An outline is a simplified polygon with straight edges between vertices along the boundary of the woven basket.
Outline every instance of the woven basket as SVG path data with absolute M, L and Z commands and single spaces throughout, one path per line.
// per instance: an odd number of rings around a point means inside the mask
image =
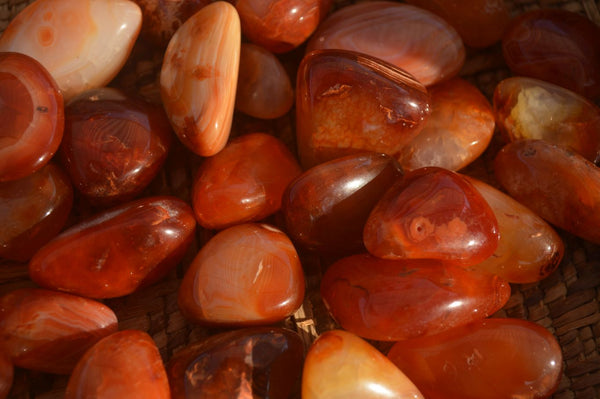
M 583 241 L 567 233 L 559 231 L 566 245 L 565 256 L 557 271 L 539 283 L 512 286 L 512 296 L 506 305 L 497 315 L 531 320 L 547 328 L 558 338 L 564 354 L 564 374 L 559 387 L 553 398 L 560 399 L 579 398 L 600 398 L 600 246 Z M 213 232 L 199 229 L 196 240 L 182 263 L 166 279 L 151 287 L 128 296 L 104 301 L 117 314 L 121 329 L 137 329 L 148 332 L 156 342 L 165 361 L 188 343 L 195 341 L 219 331 L 189 324 L 178 311 L 176 299 L 178 286 L 186 267 L 202 245 L 212 236 Z M 303 306 L 291 317 L 280 324 L 300 333 L 308 347 L 318 334 L 336 326 L 325 309 L 319 295 L 321 269 L 319 259 L 305 255 L 303 261 L 307 280 L 307 292 Z M 134 49 L 131 59 L 117 78 L 114 84 L 142 95 L 151 100 L 159 101 L 156 81 L 161 61 L 161 54 L 140 41 Z M 170 154 L 164 169 L 145 194 L 171 194 L 189 201 L 192 175 L 202 160 L 176 143 Z M 491 48 L 470 53 L 460 75 L 478 86 L 490 100 L 496 83 L 510 75 L 503 62 L 499 45 Z M 62 398 L 68 377 L 51 375 L 16 369 L 14 385 L 9 398 Z M 575 1 L 553 0 L 506 0 L 513 15 L 535 8 L 561 8 L 580 13 L 600 25 L 600 1 L 586 0 Z M 293 113 L 292 113 L 274 121 L 260 121 L 239 115 L 235 115 L 232 135 L 238 135 L 252 130 L 272 133 L 294 148 Z M 0 295 L 20 287 L 33 286 L 27 275 L 26 265 L 0 260 Z M 483 156 L 467 169 L 467 173 L 489 182 L 492 177 L 490 166 L 498 146 L 493 143 Z M 0 0 L 0 33 L 18 12 L 32 0 Z M 291 75 L 295 76 L 295 68 L 303 53 L 303 48 L 281 58 Z M 88 215 L 93 211 L 82 201 L 76 201 L 70 224 Z M 355 0 L 335 0 L 338 8 Z M 382 350 L 387 350 L 388 344 L 374 343 Z

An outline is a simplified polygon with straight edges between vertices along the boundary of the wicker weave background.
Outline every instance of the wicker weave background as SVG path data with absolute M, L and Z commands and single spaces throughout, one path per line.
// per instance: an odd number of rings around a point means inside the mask
M 557 271 L 545 280 L 535 284 L 513 285 L 513 294 L 508 303 L 497 315 L 527 319 L 543 325 L 556 335 L 562 347 L 565 363 L 563 379 L 553 399 L 600 398 L 600 246 L 584 242 L 567 233 L 560 232 L 566 244 L 565 256 Z M 191 325 L 179 313 L 176 302 L 178 285 L 186 266 L 212 233 L 199 229 L 196 241 L 181 265 L 164 280 L 152 287 L 125 297 L 105 301 L 116 313 L 120 321 L 120 329 L 139 329 L 148 332 L 155 340 L 165 361 L 186 344 L 217 331 Z M 304 337 L 307 347 L 319 333 L 336 326 L 325 310 L 318 293 L 321 269 L 319 260 L 305 254 L 303 262 L 307 278 L 307 292 L 303 306 L 294 316 L 281 324 L 299 332 Z M 148 194 L 170 194 L 189 200 L 191 176 L 202 160 L 176 144 L 171 153 L 165 168 L 148 190 Z M 158 100 L 156 82 L 157 73 L 160 67 L 160 55 L 140 42 L 133 51 L 135 55 L 114 83 L 137 92 L 153 100 Z M 470 53 L 461 75 L 476 84 L 489 99 L 496 84 L 509 74 L 504 65 L 499 45 L 489 49 Z M 39 399 L 62 398 L 67 377 L 49 375 L 17 369 L 10 399 L 33 398 Z M 600 26 L 600 1 L 587 0 L 575 1 L 553 0 L 506 0 L 514 16 L 528 9 L 550 7 L 567 9 L 587 16 Z M 294 145 L 293 114 L 270 122 L 254 120 L 238 114 L 235 119 L 232 134 L 236 135 L 251 130 L 261 130 L 280 136 L 290 147 Z M 0 261 L 0 295 L 20 287 L 34 285 L 28 280 L 26 265 Z M 0 0 L 0 33 L 12 18 L 32 0 Z M 467 172 L 487 181 L 491 180 L 490 167 L 497 146 L 492 145 L 479 161 L 467 168 Z M 82 201 L 76 201 L 71 224 L 93 211 Z M 283 58 L 284 63 L 292 75 L 302 54 L 301 49 Z M 336 0 L 337 7 L 356 2 L 353 0 Z M 378 345 L 384 351 L 386 345 Z

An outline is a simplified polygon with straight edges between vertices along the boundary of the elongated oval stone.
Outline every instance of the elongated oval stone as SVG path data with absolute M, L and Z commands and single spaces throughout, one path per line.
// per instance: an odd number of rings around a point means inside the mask
M 229 137 L 234 108 L 239 66 L 241 39 L 241 31 L 238 13 L 232 5 L 224 1 L 217 1 L 202 8 L 185 22 L 175 33 L 167 46 L 160 75 L 161 98 L 170 121 L 180 140 L 193 152 L 202 156 L 212 156 L 224 147 Z
M 125 63 L 141 29 L 142 15 L 140 8 L 135 2 L 128 0 L 38 0 L 30 4 L 13 19 L 0 38 L 0 51 L 11 51 L 27 54 L 41 63 L 52 75 L 62 92 L 65 101 L 87 89 L 105 86 L 115 77 Z
M 365 341 L 352 333 L 340 330 L 331 330 L 320 335 L 310 348 L 305 361 L 302 380 L 302 399 L 327 399 L 336 398 L 359 399 L 382 399 L 386 398 L 407 399 L 423 399 L 424 397 L 410 380 L 397 367 L 375 348 Z

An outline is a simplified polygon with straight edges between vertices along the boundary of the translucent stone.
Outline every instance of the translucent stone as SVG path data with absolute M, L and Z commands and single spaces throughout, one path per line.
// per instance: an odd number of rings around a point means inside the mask
M 281 231 L 269 225 L 248 223 L 234 226 L 221 231 L 209 240 L 192 262 L 184 277 L 179 289 L 178 304 L 183 315 L 192 322 L 216 325 L 265 325 L 282 320 L 296 311 L 303 301 L 305 289 L 304 274 L 296 250 L 287 236 Z
M 421 131 L 429 114 L 429 96 L 425 87 L 404 71 L 380 60 L 366 55 L 342 50 L 323 50 L 310 53 L 304 57 L 299 67 L 296 92 L 296 129 L 298 150 L 301 163 L 305 168 L 336 158 L 358 152 L 371 151 L 393 155 Z
M 423 399 L 424 397 L 410 380 L 390 361 L 375 348 L 365 341 L 350 332 L 339 330 L 331 330 L 320 335 L 310 348 L 305 361 L 302 380 L 302 399 L 382 399 L 387 398 L 404 399 Z
M 548 330 L 533 322 L 517 319 L 502 319 L 493 318 L 477 321 L 465 326 L 455 328 L 437 335 L 396 342 L 387 356 L 409 377 L 427 398 L 434 399 L 460 398 L 467 399 L 545 398 L 549 398 L 556 389 L 562 375 L 562 353 L 558 341 Z
M 0 38 L 0 51 L 13 51 L 29 55 L 41 63 L 50 73 L 56 81 L 66 101 L 84 90 L 105 86 L 115 77 L 125 63 L 138 36 L 142 21 L 142 13 L 137 4 L 129 0 L 100 1 L 96 0 L 39 0 L 31 3 L 16 16 L 12 20 Z
M 461 39 L 456 30 L 443 19 L 424 9 L 397 2 L 385 1 L 368 1 L 349 5 L 334 12 L 321 24 L 307 45 L 307 52 L 319 49 L 340 49 L 360 52 L 384 60 L 410 73 L 425 86 L 429 86 L 457 75 L 465 60 L 465 50 Z

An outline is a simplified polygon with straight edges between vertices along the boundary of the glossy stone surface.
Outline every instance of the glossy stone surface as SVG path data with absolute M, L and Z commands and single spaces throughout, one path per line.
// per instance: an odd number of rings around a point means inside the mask
M 585 239 L 600 244 L 600 174 L 600 170 L 592 163 L 581 156 L 566 149 L 541 140 L 524 140 L 511 143 L 502 148 L 497 155 L 494 162 L 495 175 L 498 181 L 512 197 L 552 224 Z
M 569 147 L 592 162 L 600 162 L 600 108 L 590 101 L 574 92 L 556 85 L 536 79 L 521 77 L 513 77 L 502 80 L 496 87 L 494 93 L 494 111 L 497 117 L 498 126 L 506 141 L 513 141 L 527 139 L 542 139 L 558 145 Z
M 423 396 L 411 381 L 400 370 L 375 348 L 354 334 L 340 330 L 330 330 L 320 335 L 310 348 L 305 360 L 302 382 L 302 399 L 382 399 L 386 398 L 407 399 L 423 399 Z
M 0 335 L 3 339 L 0 343 L 0 350 L 8 354 L 16 366 L 28 369 L 57 374 L 69 374 L 85 351 L 102 338 L 117 331 L 117 317 L 111 309 L 99 302 L 73 295 L 42 289 L 24 288 L 12 291 L 0 298 Z
M 172 357 L 167 368 L 173 399 L 198 399 L 229 398 L 233 399 L 250 398 L 289 399 L 299 386 L 304 356 L 304 346 L 301 337 L 293 331 L 280 328 L 258 327 L 237 330 L 217 334 L 187 346 Z
M 0 125 L 2 129 L 0 136 L 0 182 L 18 179 L 28 176 L 48 163 L 58 148 L 62 139 L 64 126 L 64 111 L 63 98 L 53 78 L 41 64 L 30 57 L 19 53 L 0 52 Z
M 321 21 L 329 11 L 332 5 L 333 0 L 236 0 L 232 1 L 240 15 L 242 31 L 249 40 L 275 53 L 282 53 L 290 51 L 302 44 L 315 30 Z
M 562 375 L 562 356 L 561 349 L 555 337 L 546 329 L 535 323 L 518 319 L 500 319 L 492 318 L 474 322 L 466 326 L 455 328 L 434 336 L 397 342 L 387 355 L 411 379 L 427 398 L 436 399 L 487 399 L 524 398 L 549 398 L 557 387 Z
M 36 59 L 47 69 L 54 78 L 66 100 L 87 89 L 105 86 L 117 75 L 129 55 L 140 30 L 142 19 L 141 9 L 131 0 L 102 1 L 94 0 L 39 0 L 33 2 L 13 18 L 0 38 L 0 51 L 12 51 L 26 54 Z
M 426 9 L 434 13 L 450 23 L 458 32 L 466 45 L 477 48 L 487 47 L 499 41 L 503 34 L 510 20 L 510 15 L 506 3 L 502 0 L 464 0 L 460 1 L 448 0 L 407 0 L 407 3 Z
M 131 293 L 140 287 L 150 285 L 163 277 L 181 260 L 193 238 L 196 224 L 191 206 L 179 199 L 166 196 L 162 197 L 150 197 L 127 203 L 100 213 L 69 228 L 40 249 L 29 262 L 29 274 L 32 280 L 41 286 L 94 298 L 107 298 L 123 296 Z
M 600 40 L 600 28 L 584 16 L 561 9 L 544 9 L 529 11 L 512 20 L 502 39 L 502 47 L 505 60 L 513 75 L 530 77 L 550 82 L 574 91 L 586 97 L 593 98 L 600 96 Z
M 259 46 L 249 43 L 242 43 L 240 57 L 240 66 L 236 98 L 236 109 L 251 116 L 262 119 L 271 119 L 283 116 L 290 110 L 294 102 L 294 93 L 290 79 L 287 72 L 277 57 L 267 50 Z
M 368 152 L 346 156 L 323 163 L 306 171 L 289 185 L 282 198 L 282 213 L 284 217 L 287 232 L 294 241 L 305 248 L 325 254 L 350 254 L 364 251 L 362 236 L 365 223 L 372 209 L 391 185 L 403 175 L 398 163 L 391 157 L 384 154 Z
M 428 166 L 436 166 L 455 171 L 463 168 L 479 157 L 487 147 L 492 137 L 495 126 L 495 117 L 489 102 L 477 87 L 460 78 L 455 78 L 428 88 L 431 98 L 431 113 L 422 131 L 395 155 L 402 167 L 406 171 Z
M 123 330 L 110 335 L 101 340 L 88 350 L 78 363 L 69 380 L 65 394 L 65 399 L 95 398 L 100 399 L 127 398 L 134 399 L 170 399 L 169 384 L 164 366 L 156 344 L 146 332 L 132 330 Z
M 443 19 L 424 9 L 401 3 L 388 1 L 373 1 L 369 2 L 361 2 L 344 7 L 331 14 L 320 26 L 307 44 L 307 52 L 318 49 L 344 49 L 366 54 L 386 61 L 410 73 L 425 86 L 429 86 L 457 75 L 464 62 L 465 50 L 461 39 L 456 30 Z
M 339 157 L 363 151 L 374 151 L 391 155 L 397 152 L 421 131 L 429 114 L 429 96 L 424 86 L 407 73 L 378 59 L 362 54 L 340 50 L 323 50 L 312 52 L 304 57 L 298 69 L 296 92 L 296 130 L 298 150 L 301 163 L 305 168 Z
M 294 156 L 282 141 L 273 136 L 263 133 L 251 133 L 233 139 L 223 150 L 214 156 L 205 160 L 196 173 L 193 184 L 192 203 L 198 224 L 209 229 L 222 229 L 239 223 L 258 221 L 278 211 L 281 206 L 283 192 L 291 181 L 303 172 Z
M 3 399 L 7 398 L 13 383 L 14 373 L 14 367 L 9 357 L 5 353 L 0 353 L 0 399 Z
M 203 156 L 213 156 L 225 146 L 229 136 L 234 108 L 239 65 L 241 38 L 240 23 L 238 13 L 232 5 L 223 1 L 217 1 L 203 8 L 186 21 L 171 38 L 165 53 L 160 76 L 160 85 L 162 101 L 173 128 L 181 141 L 196 154 Z
M 303 301 L 305 286 L 303 271 L 296 251 L 288 237 L 278 229 L 265 224 L 246 223 L 234 226 L 219 232 L 204 245 L 186 272 L 179 289 L 178 302 L 182 314 L 190 321 L 206 324 L 234 326 L 268 324 L 282 320 L 296 311 Z
M 509 299 L 511 291 L 508 282 L 495 275 L 466 270 L 460 267 L 447 265 L 435 260 L 384 260 L 365 253 L 340 259 L 328 268 L 321 281 L 320 292 L 327 308 L 342 328 L 367 339 L 382 341 L 395 341 L 436 334 L 491 315 L 502 308 Z
M 0 226 L 4 226 L 0 230 L 0 257 L 23 262 L 29 260 L 38 249 L 57 235 L 66 223 L 73 204 L 73 190 L 68 177 L 60 168 L 51 162 L 38 171 L 28 176 L 18 180 L 0 183 Z
M 500 237 L 497 249 L 492 256 L 472 267 L 476 270 L 483 270 L 500 276 L 512 283 L 531 283 L 542 280 L 556 270 L 563 257 L 565 248 L 562 239 L 553 228 L 535 213 L 508 195 L 497 189 L 476 179 L 464 176 L 471 182 L 484 198 L 493 210 L 498 222 L 498 229 Z
M 438 167 L 430 167 L 415 170 L 406 174 L 403 179 L 392 186 L 372 211 L 365 225 L 364 234 L 364 242 L 368 251 L 375 256 L 387 259 L 439 259 L 451 264 L 466 266 L 474 265 L 484 260 L 493 254 L 498 244 L 498 225 L 492 210 L 478 191 L 463 177 L 453 172 Z
M 76 189 L 89 199 L 92 204 L 105 206 L 114 205 L 130 200 L 138 194 L 149 184 L 159 171 L 166 159 L 171 141 L 172 133 L 168 120 L 162 108 L 125 94 L 119 90 L 111 88 L 91 89 L 72 99 L 65 109 L 65 131 L 59 154 L 60 158 Z

